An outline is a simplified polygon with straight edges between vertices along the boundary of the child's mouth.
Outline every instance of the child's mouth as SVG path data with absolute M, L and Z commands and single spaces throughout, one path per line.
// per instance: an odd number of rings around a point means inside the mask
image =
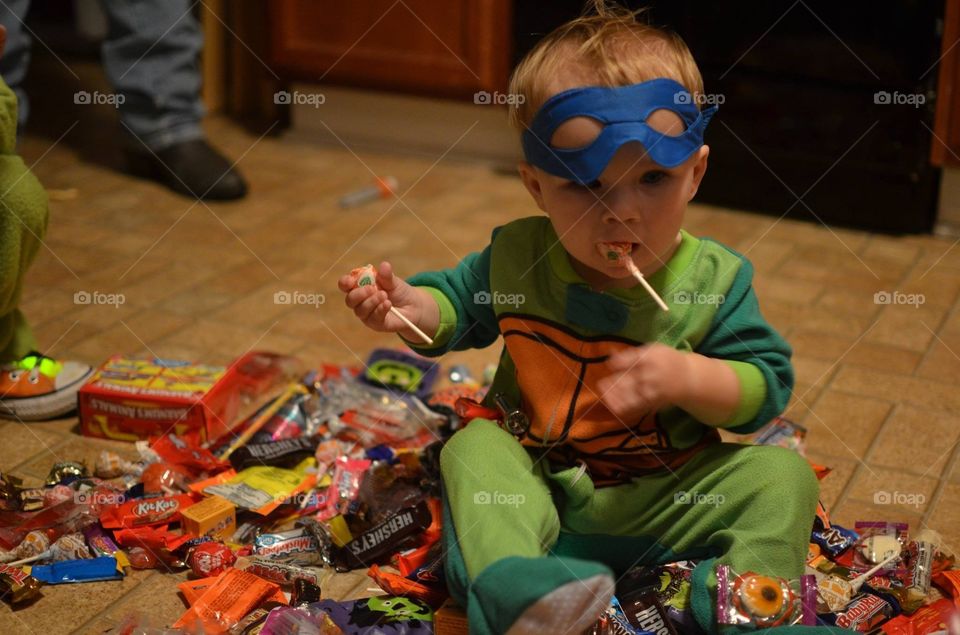
M 623 241 L 611 241 L 609 242 L 602 242 L 597 244 L 597 249 L 609 264 L 616 266 L 624 266 L 625 261 L 632 258 L 633 251 L 638 247 L 638 243 Z

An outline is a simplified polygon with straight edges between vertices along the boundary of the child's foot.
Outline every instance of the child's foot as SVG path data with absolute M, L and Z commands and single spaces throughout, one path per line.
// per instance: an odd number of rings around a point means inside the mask
M 489 565 L 473 582 L 469 591 L 468 612 L 471 632 L 486 634 L 531 635 L 579 635 L 594 623 L 609 605 L 615 589 L 612 571 L 600 563 L 573 558 L 549 556 L 536 558 L 508 557 Z
M 0 365 L 0 417 L 24 420 L 42 420 L 54 418 L 69 413 L 76 408 L 77 392 L 93 373 L 93 367 L 73 361 L 60 362 L 34 352 L 16 361 Z
M 507 632 L 507 635 L 542 635 L 546 633 L 573 635 L 579 635 L 596 622 L 602 612 L 607 608 L 614 594 L 615 586 L 613 578 L 606 574 L 599 574 L 585 580 L 577 580 L 567 583 L 544 596 L 526 609 Z

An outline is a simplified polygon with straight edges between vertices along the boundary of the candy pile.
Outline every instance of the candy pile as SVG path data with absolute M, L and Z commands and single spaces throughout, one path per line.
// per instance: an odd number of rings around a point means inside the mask
M 0 595 L 17 609 L 40 596 L 42 585 L 122 579 L 131 569 L 190 570 L 190 579 L 179 587 L 189 607 L 171 627 L 185 632 L 366 633 L 375 624 L 378 633 L 432 633 L 432 613 L 446 598 L 440 549 L 439 449 L 458 426 L 457 400 L 475 407 L 487 390 L 463 367 L 454 367 L 442 377 L 436 364 L 408 352 L 380 348 L 358 369 L 325 365 L 283 388 L 219 441 L 205 445 L 170 432 L 136 442 L 137 460 L 128 460 L 104 450 L 92 465 L 70 462 L 54 464 L 44 487 L 26 488 L 15 475 L 0 474 Z M 336 571 L 364 569 L 388 596 L 338 603 L 320 596 L 320 584 Z M 118 631 L 143 628 L 133 616 Z
M 273 391 L 269 398 L 218 441 L 203 443 L 199 427 L 190 438 L 166 432 L 136 442 L 135 461 L 105 450 L 92 465 L 68 461 L 52 466 L 44 487 L 29 488 L 13 475 L 0 473 L 0 596 L 15 609 L 26 606 L 42 594 L 42 585 L 121 579 L 133 569 L 189 571 L 189 579 L 178 586 L 187 606 L 173 625 L 153 625 L 135 613 L 116 626 L 114 633 L 311 633 L 365 635 L 465 634 L 462 611 L 450 607 L 444 577 L 441 532 L 439 453 L 445 439 L 476 415 L 500 419 L 505 426 L 522 425 L 522 414 L 495 397 L 496 410 L 480 405 L 492 378 L 490 369 L 479 382 L 462 366 L 441 373 L 437 364 L 409 352 L 378 348 L 361 370 L 327 365 Z M 784 580 L 754 572 L 718 568 L 717 612 L 720 623 L 761 627 L 826 623 L 855 631 L 922 634 L 945 631 L 960 599 L 960 572 L 935 532 L 910 533 L 904 524 L 863 521 L 850 530 L 831 523 L 822 505 L 813 528 L 807 573 L 798 580 Z M 618 581 L 616 598 L 590 633 L 698 633 L 690 605 L 690 581 L 697 562 L 683 561 L 661 566 L 638 567 Z M 364 570 L 387 595 L 341 602 L 322 597 L 320 587 L 335 571 Z M 803 450 L 804 429 L 779 418 L 751 441 Z M 208 390 L 202 398 L 215 415 L 216 401 Z M 821 478 L 830 470 L 815 465 Z
M 830 522 L 825 506 L 819 504 L 812 531 L 805 574 L 798 579 L 788 580 L 750 571 L 738 572 L 723 564 L 716 569 L 717 587 L 716 611 L 719 623 L 756 629 L 790 625 L 831 626 L 862 633 L 885 633 L 891 635 L 960 635 L 960 570 L 954 568 L 956 558 L 935 531 L 924 529 L 911 534 L 906 523 L 858 521 L 852 530 Z M 690 580 L 697 562 L 683 561 L 660 566 L 643 566 L 633 569 L 618 582 L 615 599 L 591 631 L 591 635 L 685 634 L 702 632 L 693 617 L 690 601 Z M 752 439 L 738 439 L 764 445 L 777 445 L 804 453 L 805 428 L 779 417 Z M 820 479 L 829 475 L 829 468 L 811 464 Z

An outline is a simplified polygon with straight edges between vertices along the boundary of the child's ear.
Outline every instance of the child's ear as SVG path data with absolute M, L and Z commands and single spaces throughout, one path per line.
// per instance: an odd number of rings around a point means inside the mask
M 696 162 L 694 165 L 690 191 L 688 197 L 688 203 L 695 196 L 706 170 L 708 161 L 709 150 L 709 146 L 704 145 L 697 151 Z
M 540 210 L 546 212 L 543 196 L 542 187 L 542 183 L 536 169 L 532 165 L 525 161 L 518 162 L 518 171 L 523 182 L 526 188 L 533 198 Z

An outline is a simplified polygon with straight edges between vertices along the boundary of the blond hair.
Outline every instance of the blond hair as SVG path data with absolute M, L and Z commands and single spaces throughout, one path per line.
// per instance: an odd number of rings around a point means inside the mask
M 614 86 L 629 85 L 660 77 L 668 77 L 680 83 L 693 95 L 695 104 L 703 91 L 703 80 L 695 61 L 684 41 L 674 33 L 637 20 L 644 10 L 633 11 L 616 4 L 608 5 L 607 0 L 591 0 L 583 15 L 559 27 L 538 42 L 516 67 L 510 80 L 509 94 L 524 97 L 512 101 L 509 110 L 510 125 L 521 132 L 529 126 L 536 112 L 551 95 L 550 79 L 583 68 L 588 74 L 581 85 Z

